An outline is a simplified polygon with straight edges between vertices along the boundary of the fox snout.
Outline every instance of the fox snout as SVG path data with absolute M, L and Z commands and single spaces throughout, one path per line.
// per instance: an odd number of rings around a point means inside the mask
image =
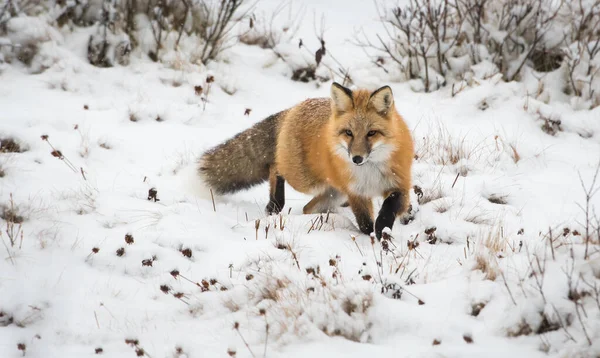
M 364 164 L 367 160 L 369 156 L 370 152 L 370 146 L 367 141 L 361 142 L 357 140 L 352 140 L 349 144 L 348 149 L 348 153 L 351 160 L 355 165 L 360 165 Z

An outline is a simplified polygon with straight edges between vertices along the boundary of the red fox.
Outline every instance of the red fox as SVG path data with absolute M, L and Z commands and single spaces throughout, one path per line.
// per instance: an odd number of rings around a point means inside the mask
M 409 191 L 411 187 L 411 168 L 414 157 L 414 144 L 408 127 L 396 109 L 391 88 L 384 86 L 372 92 L 365 89 L 351 90 L 335 82 L 331 86 L 331 98 L 316 98 L 308 99 L 293 107 L 272 115 L 221 144 L 205 152 L 199 160 L 199 173 L 209 187 L 217 194 L 232 193 L 269 180 L 270 188 L 270 199 L 266 209 L 267 214 L 278 214 L 285 205 L 284 185 L 286 181 L 297 191 L 315 196 L 303 209 L 304 214 L 332 211 L 344 203 L 350 204 L 360 231 L 369 236 L 374 230 L 377 238 L 381 238 L 384 228 L 392 228 L 396 217 L 407 211 L 409 204 Z M 374 224 L 372 198 L 381 195 L 385 198 Z

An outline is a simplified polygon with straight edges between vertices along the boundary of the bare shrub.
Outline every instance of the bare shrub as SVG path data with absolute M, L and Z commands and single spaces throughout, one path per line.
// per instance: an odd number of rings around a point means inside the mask
M 348 68 L 330 52 L 326 45 L 325 27 L 325 19 L 323 15 L 318 22 L 315 14 L 314 21 L 314 34 L 317 44 L 317 48 L 311 48 L 304 39 L 295 39 L 296 34 L 304 18 L 304 7 L 295 10 L 290 3 L 284 2 L 274 10 L 270 17 L 253 15 L 249 19 L 248 25 L 239 37 L 240 41 L 249 45 L 256 45 L 266 49 L 270 49 L 277 59 L 282 61 L 291 69 L 291 80 L 301 82 L 326 82 L 333 78 L 343 84 L 348 86 L 353 83 Z M 287 18 L 282 19 L 283 11 L 287 12 Z
M 600 80 L 597 76 L 600 69 L 599 58 L 600 50 L 600 0 L 587 1 L 580 0 L 566 2 L 565 15 L 569 27 L 563 42 L 563 49 L 568 76 L 567 92 L 593 103 L 589 104 L 593 107 L 600 105 Z
M 598 180 L 600 172 L 600 161 L 596 167 L 595 171 L 590 184 L 586 185 L 580 173 L 579 176 L 580 184 L 584 192 L 585 198 L 584 204 L 577 204 L 586 218 L 582 224 L 584 228 L 585 251 L 584 258 L 589 259 L 589 248 L 590 244 L 596 235 L 596 244 L 600 245 L 600 219 L 596 213 L 595 208 L 592 203 L 594 196 L 600 192 L 600 185 L 598 184 Z M 592 221 L 595 217 L 595 227 Z
M 38 11 L 43 1 L 39 0 L 8 0 L 3 2 L 3 4 L 0 8 L 0 31 L 8 21 L 12 18 L 20 15 L 29 14 L 33 14 Z
M 128 56 L 131 51 L 131 46 L 129 36 L 117 26 L 121 15 L 117 10 L 117 3 L 111 0 L 104 0 L 102 3 L 102 9 L 98 25 L 95 34 L 91 35 L 88 41 L 87 50 L 88 61 L 93 65 L 100 67 L 111 67 L 116 63 L 123 65 L 127 65 L 129 61 Z
M 587 108 L 598 106 L 600 102 L 600 82 L 598 78 L 600 46 L 600 0 L 575 1 L 511 0 L 492 1 L 488 0 L 410 0 L 405 6 L 391 7 L 383 2 L 376 5 L 385 33 L 370 37 L 363 33 L 355 43 L 365 49 L 374 59 L 373 63 L 388 73 L 387 67 L 396 66 L 407 80 L 420 79 L 424 92 L 430 92 L 451 83 L 462 82 L 468 72 L 478 72 L 473 66 L 484 62 L 496 68 L 506 81 L 521 80 L 523 70 L 527 68 L 535 73 L 566 70 L 564 87 L 567 93 L 582 99 Z
M 547 53 L 553 53 L 560 43 L 553 35 L 552 31 L 559 25 L 558 21 L 554 21 L 563 5 L 562 1 L 557 4 L 547 2 L 540 0 L 506 0 L 498 2 L 485 2 L 491 6 L 489 9 L 492 16 L 488 23 L 497 23 L 497 31 L 506 34 L 501 37 L 491 33 L 488 39 L 488 49 L 492 54 L 492 61 L 504 75 L 507 81 L 512 81 L 517 79 L 523 67 L 527 62 L 537 58 L 538 61 L 550 58 Z M 557 69 L 556 65 L 550 67 L 550 62 L 536 66 L 540 69 L 550 68 Z M 472 11 L 472 5 L 467 0 L 467 11 Z
M 185 39 L 186 57 L 205 64 L 215 58 L 234 43 L 233 29 L 242 19 L 246 18 L 253 5 L 250 0 L 180 0 L 94 0 L 79 2 L 61 2 L 55 4 L 45 0 L 9 0 L 0 9 L 0 35 L 7 31 L 6 24 L 17 16 L 35 16 L 41 10 L 53 13 L 58 10 L 55 24 L 59 26 L 96 26 L 95 32 L 90 36 L 87 46 L 87 56 L 90 63 L 100 67 L 109 67 L 118 64 L 126 66 L 129 62 L 129 55 L 133 49 L 139 46 L 154 60 L 172 60 L 173 55 L 162 58 L 170 51 L 181 51 L 180 45 Z M 37 51 L 37 43 L 8 43 L 14 52 L 20 51 L 24 63 L 31 62 Z M 147 36 L 150 31 L 154 40 L 153 48 L 149 49 L 144 40 Z
M 367 48 L 372 48 L 385 55 L 402 70 L 407 79 L 419 78 L 423 80 L 425 93 L 435 90 L 445 85 L 445 75 L 451 67 L 447 59 L 450 51 L 454 51 L 456 43 L 460 40 L 461 30 L 464 20 L 456 10 L 456 4 L 452 4 L 447 0 L 442 1 L 436 4 L 429 0 L 411 0 L 407 6 L 388 9 L 379 5 L 377 7 L 378 13 L 386 29 L 387 38 L 377 34 L 377 41 L 372 40 L 363 34 L 362 39 L 357 42 L 358 45 Z M 381 68 L 383 60 L 378 60 Z
M 290 43 L 296 34 L 303 19 L 303 9 L 294 9 L 291 4 L 283 2 L 275 8 L 270 16 L 252 14 L 248 19 L 248 25 L 239 36 L 239 41 L 245 44 L 258 46 L 264 49 L 273 49 L 278 45 L 282 43 Z M 285 11 L 287 14 L 287 18 L 280 20 Z
M 59 32 L 53 27 L 52 16 L 41 16 L 54 11 L 53 4 L 47 0 L 7 0 L 0 3 L 0 63 L 9 63 L 20 62 L 31 68 L 36 72 L 45 69 L 40 60 L 40 53 L 43 48 L 44 43 L 52 41 L 60 41 L 61 36 Z M 52 55 L 45 53 L 43 57 L 47 63 L 51 59 Z
M 141 15 L 147 19 L 154 43 L 151 49 L 146 48 L 149 57 L 155 61 L 173 59 L 165 54 L 171 51 L 181 51 L 183 42 L 187 43 L 186 48 L 191 63 L 197 61 L 205 64 L 214 59 L 222 52 L 231 46 L 234 42 L 233 30 L 236 24 L 246 18 L 253 5 L 247 0 L 186 0 L 176 1 L 154 0 L 116 0 L 115 10 L 117 14 L 116 27 L 119 32 L 127 34 L 131 39 L 131 47 L 136 47 L 147 28 L 142 26 L 136 28 L 135 18 Z
M 219 1 L 201 0 L 191 4 L 192 18 L 195 20 L 190 30 L 190 33 L 196 33 L 204 42 L 200 55 L 200 62 L 205 63 L 216 58 L 216 56 L 228 47 L 232 38 L 231 32 L 235 24 L 247 16 L 249 10 L 242 7 L 248 2 L 245 0 L 227 0 Z

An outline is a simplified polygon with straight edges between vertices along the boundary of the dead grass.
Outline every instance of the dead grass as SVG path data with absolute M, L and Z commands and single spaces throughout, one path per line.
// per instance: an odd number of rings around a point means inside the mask
M 482 145 L 483 142 L 474 145 L 468 142 L 468 135 L 455 136 L 448 131 L 441 123 L 437 128 L 429 131 L 430 134 L 423 137 L 416 141 L 415 146 L 415 159 L 438 165 L 447 166 L 456 165 L 462 160 L 476 159 L 481 155 Z
M 487 280 L 495 281 L 499 274 L 499 270 L 498 268 L 490 256 L 492 254 L 486 254 L 478 252 L 475 257 L 475 265 L 473 266 L 473 270 L 480 270 L 484 274 L 484 278 Z
M 282 270 L 278 267 L 283 263 L 261 260 L 257 262 L 251 262 L 245 271 L 247 276 L 252 276 L 252 279 L 244 281 L 242 292 L 238 289 L 235 293 L 225 293 L 223 304 L 231 311 L 253 311 L 257 321 L 268 322 L 268 334 L 269 344 L 292 337 L 301 337 L 317 330 L 331 336 L 338 336 L 356 342 L 362 342 L 366 339 L 369 322 L 366 312 L 372 304 L 373 294 L 369 283 L 365 282 L 362 289 L 355 287 L 351 288 L 339 283 L 339 279 L 332 278 L 324 274 L 322 267 L 332 266 L 331 260 L 320 265 L 309 266 L 302 270 Z M 291 267 L 296 267 L 298 260 L 288 257 L 284 260 Z
M 113 148 L 112 147 L 109 143 L 105 141 L 100 141 L 102 142 L 98 142 L 99 147 L 105 149 L 105 150 L 109 150 Z
M 79 154 L 81 158 L 86 158 L 89 156 L 90 150 L 90 136 L 89 131 L 84 132 L 79 126 L 77 123 L 74 127 L 74 130 L 77 131 L 80 137 L 80 145 Z
M 19 241 L 18 248 L 21 250 L 24 238 L 24 233 L 22 225 L 25 219 L 20 213 L 14 202 L 12 193 L 11 193 L 8 205 L 3 206 L 0 216 L 6 223 L 4 232 L 0 231 L 0 240 L 5 248 L 9 259 L 14 266 L 15 263 L 13 250 Z M 5 242 L 4 237 L 8 237 L 8 243 Z
M 449 200 L 445 199 L 440 199 L 442 200 L 438 200 L 433 204 L 434 208 L 434 212 L 435 211 L 439 213 L 445 213 L 451 208 L 452 204 Z
M 312 231 L 335 231 L 335 218 L 329 212 L 324 214 L 322 213 L 310 221 L 311 224 L 309 228 L 307 233 L 310 233 Z
M 14 138 L 8 137 L 6 138 L 0 138 L 0 153 L 21 153 L 26 151 Z
M 129 120 L 132 122 L 138 122 L 140 119 L 139 115 L 135 112 L 131 110 L 130 109 L 128 116 Z
M 463 220 L 477 225 L 491 225 L 493 222 L 490 218 L 485 215 L 485 213 L 478 212 L 476 213 L 471 213 L 466 216 Z
M 559 116 L 555 115 L 549 115 L 542 113 L 539 108 L 536 113 L 538 119 L 542 121 L 543 123 L 541 127 L 542 131 L 543 131 L 549 135 L 554 136 L 559 133 L 563 131 L 562 124 Z
M 177 88 L 183 85 L 184 83 L 184 78 L 182 77 L 178 77 L 176 78 L 161 78 L 160 81 L 165 85 L 169 85 L 175 88 Z
M 516 145 L 512 144 L 509 144 L 509 147 L 511 151 L 511 156 L 515 164 L 519 162 L 521 159 L 521 157 L 519 153 L 516 148 Z
M 486 236 L 479 241 L 475 249 L 475 263 L 472 270 L 479 270 L 484 274 L 484 278 L 488 280 L 495 281 L 498 276 L 501 275 L 500 268 L 498 267 L 497 260 L 498 257 L 503 257 L 508 245 L 508 243 L 504 235 L 504 231 L 502 226 L 497 225 L 487 232 Z
M 0 218 L 7 222 L 17 224 L 22 224 L 25 220 L 24 216 L 20 214 L 18 208 L 15 204 L 11 193 L 11 196 L 8 205 L 0 205 L 1 211 Z
M 417 197 L 417 200 L 420 205 L 424 205 L 431 202 L 435 201 L 444 197 L 444 193 L 440 185 L 430 188 L 426 188 L 424 189 L 420 187 L 415 185 L 413 189 Z
M 463 218 L 464 221 L 469 222 L 476 225 L 482 225 L 491 226 L 495 223 L 495 219 L 491 216 L 492 212 L 481 207 L 481 206 L 477 205 L 468 211 Z
M 507 241 L 504 235 L 504 230 L 502 226 L 496 226 L 491 230 L 489 231 L 487 236 L 484 240 L 485 247 L 489 249 L 491 253 L 496 255 L 499 253 L 505 252 L 507 247 Z
M 290 286 L 291 282 L 288 278 L 274 278 L 272 279 L 263 281 L 263 283 L 258 289 L 259 296 L 254 297 L 260 301 L 265 300 L 270 300 L 274 302 L 278 302 L 282 298 L 285 296 L 285 290 Z
M 524 320 L 521 321 L 517 327 L 512 328 L 507 331 L 507 337 L 517 337 L 527 335 L 536 334 L 540 335 L 546 333 L 559 330 L 562 326 L 560 324 L 549 319 L 547 315 L 543 312 L 539 312 L 541 319 L 539 325 L 534 329 L 529 323 Z
M 503 150 L 508 153 L 511 158 L 516 165 L 521 159 L 521 155 L 517 149 L 517 145 L 514 143 L 508 143 L 504 140 L 499 135 L 495 135 L 494 139 L 496 143 L 496 148 L 498 151 Z
M 486 305 L 486 303 L 482 302 L 478 302 L 480 303 L 473 304 L 472 307 L 471 315 L 475 317 L 477 317 L 485 307 Z
M 509 196 L 505 195 L 491 194 L 487 199 L 490 203 L 502 205 L 504 205 L 508 204 L 507 197 Z

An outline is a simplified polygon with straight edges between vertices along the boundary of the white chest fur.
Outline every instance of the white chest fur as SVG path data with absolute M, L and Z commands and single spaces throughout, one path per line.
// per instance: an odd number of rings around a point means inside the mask
M 370 197 L 381 196 L 385 190 L 393 189 L 394 185 L 392 178 L 393 174 L 389 170 L 389 166 L 381 162 L 368 162 L 360 166 L 352 165 L 350 169 L 351 173 L 350 190 L 359 196 Z
M 353 163 L 349 155 L 346 142 L 341 141 L 336 148 L 336 154 L 348 163 L 349 173 L 350 177 L 349 190 L 357 195 L 365 197 L 374 197 L 382 195 L 386 191 L 394 188 L 396 183 L 394 174 L 390 170 L 389 160 L 394 147 L 391 145 L 380 142 L 376 144 L 372 147 L 371 152 L 363 165 L 358 166 Z

